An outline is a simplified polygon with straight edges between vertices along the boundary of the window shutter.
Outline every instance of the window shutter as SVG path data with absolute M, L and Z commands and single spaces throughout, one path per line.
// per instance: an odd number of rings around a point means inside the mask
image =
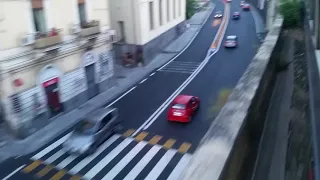
M 85 2 L 85 0 L 78 0 L 78 4 L 84 4 Z
M 32 0 L 32 8 L 35 9 L 43 8 L 43 0 Z

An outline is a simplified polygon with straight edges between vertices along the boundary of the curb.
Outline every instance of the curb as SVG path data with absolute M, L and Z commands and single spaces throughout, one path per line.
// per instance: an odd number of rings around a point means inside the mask
M 16 151 L 11 154 L 8 156 L 4 155 L 2 158 L 0 154 L 0 163 L 12 157 L 17 156 L 21 156 L 26 155 L 35 151 L 49 142 L 63 134 L 66 131 L 72 127 L 78 122 L 80 118 L 78 118 L 75 122 L 70 124 L 59 130 L 60 131 L 53 136 L 51 136 L 44 140 L 36 146 L 31 147 L 25 144 L 27 140 L 28 139 L 21 140 L 17 140 L 11 144 L 7 146 L 2 147 L 1 149 L 7 149 L 5 148 L 12 149 L 10 148 L 16 149 L 20 149 L 16 146 L 22 147 L 21 146 L 29 147 L 28 149 L 24 149 L 23 153 L 18 152 Z M 160 67 L 162 67 L 168 64 L 174 60 L 188 48 L 195 39 L 199 33 L 205 23 L 207 22 L 215 7 L 215 5 L 213 4 L 210 11 L 201 24 L 201 26 L 193 36 L 187 45 L 177 54 L 168 61 L 151 69 L 151 70 L 146 72 L 143 76 L 137 78 L 125 88 L 121 91 L 120 91 L 111 97 L 105 102 L 103 106 L 106 104 L 110 104 L 111 103 L 130 89 L 137 84 L 144 78 L 150 74 L 154 72 Z M 73 112 L 79 110 L 78 108 L 65 114 L 63 115 L 67 115 Z M 92 110 L 88 112 L 88 113 L 92 111 Z M 111 90 L 112 88 L 108 89 Z M 97 106 L 100 107 L 102 106 Z
M 259 29 L 260 26 L 258 25 L 263 24 L 259 22 L 263 22 L 262 18 L 258 12 L 258 11 L 252 4 L 251 8 L 252 8 L 250 12 L 252 14 L 254 21 L 255 25 L 255 29 L 257 36 L 261 43 L 264 41 L 265 35 L 266 37 L 267 32 L 266 30 L 260 31 L 259 32 L 260 27 Z M 263 23 L 264 27 L 266 26 Z M 258 20 L 259 19 L 261 20 Z

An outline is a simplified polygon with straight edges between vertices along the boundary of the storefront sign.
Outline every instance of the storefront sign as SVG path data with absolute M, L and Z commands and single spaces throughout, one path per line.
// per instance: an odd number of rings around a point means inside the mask
M 90 52 L 86 52 L 83 56 L 83 62 L 84 66 L 87 66 L 92 64 L 96 62 L 95 54 L 93 52 L 89 51 Z
M 42 84 L 44 86 L 42 87 L 47 87 L 54 84 L 58 83 L 59 79 L 58 78 L 54 78 L 52 79 L 47 81 Z

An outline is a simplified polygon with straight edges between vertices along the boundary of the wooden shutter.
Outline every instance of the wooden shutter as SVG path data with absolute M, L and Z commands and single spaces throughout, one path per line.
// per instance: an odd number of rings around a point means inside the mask
M 78 0 L 78 4 L 84 4 L 85 2 L 85 0 Z
M 35 9 L 39 8 L 43 8 L 43 0 L 32 0 L 32 8 Z

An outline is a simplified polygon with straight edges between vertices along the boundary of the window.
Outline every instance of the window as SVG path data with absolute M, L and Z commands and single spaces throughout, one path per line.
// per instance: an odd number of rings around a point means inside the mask
M 186 105 L 184 104 L 175 104 L 171 107 L 174 109 L 182 109 L 180 110 L 186 109 Z
M 79 4 L 78 3 L 79 12 L 80 22 L 82 23 L 87 22 L 86 13 L 85 8 L 85 4 L 83 3 Z
M 173 0 L 173 19 L 177 18 L 176 17 L 176 0 Z
M 80 121 L 77 125 L 74 132 L 77 134 L 87 135 L 95 133 L 94 132 L 95 123 L 93 123 L 93 122 L 89 120 L 84 119 Z
M 182 9 L 181 4 L 181 0 L 178 0 L 178 17 L 182 16 L 181 15 L 181 7 Z
M 163 23 L 162 16 L 163 5 L 162 7 L 162 0 L 159 0 L 159 21 L 160 27 Z
M 46 32 L 47 30 L 46 24 L 45 21 L 44 10 L 41 8 L 33 8 L 33 17 L 34 21 L 35 29 L 37 32 Z
M 170 0 L 167 0 L 167 22 L 171 21 L 170 20 Z
M 149 7 L 150 21 L 150 30 L 154 29 L 153 18 L 153 2 L 149 2 Z
M 120 39 L 121 37 L 120 42 L 126 42 L 126 40 L 124 28 L 124 22 L 122 21 L 118 21 L 119 28 L 120 34 Z

